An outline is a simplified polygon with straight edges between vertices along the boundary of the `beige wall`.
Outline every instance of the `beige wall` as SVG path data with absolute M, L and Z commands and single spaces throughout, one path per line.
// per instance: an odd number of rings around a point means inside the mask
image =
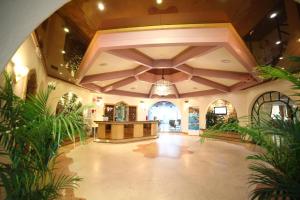
M 68 92 L 72 92 L 79 96 L 83 104 L 93 104 L 93 98 L 98 96 L 103 98 L 103 104 L 95 108 L 97 111 L 94 117 L 100 120 L 104 110 L 103 106 L 106 103 L 114 104 L 123 101 L 130 105 L 134 105 L 138 106 L 138 120 L 145 120 L 149 109 L 154 103 L 164 100 L 169 101 L 175 104 L 181 112 L 182 120 L 182 131 L 187 132 L 188 122 L 188 106 L 199 107 L 200 113 L 200 127 L 205 129 L 205 115 L 211 103 L 219 99 L 227 100 L 232 103 L 236 110 L 238 118 L 239 117 L 250 115 L 252 106 L 257 97 L 263 93 L 269 91 L 278 91 L 287 95 L 291 95 L 295 92 L 291 91 L 291 86 L 290 82 L 278 80 L 262 84 L 244 91 L 235 92 L 217 95 L 212 95 L 203 97 L 179 99 L 147 99 L 105 94 L 95 93 L 88 90 L 72 84 L 53 78 L 47 76 L 33 41 L 30 36 L 21 46 L 12 59 L 17 60 L 27 67 L 37 69 L 38 84 L 41 88 L 46 86 L 48 82 L 56 82 L 56 90 L 51 94 L 49 104 L 54 112 L 55 111 L 57 103 L 64 94 Z M 144 100 L 144 109 L 139 103 Z M 22 89 L 22 84 L 18 86 Z M 188 100 L 188 104 L 184 103 Z

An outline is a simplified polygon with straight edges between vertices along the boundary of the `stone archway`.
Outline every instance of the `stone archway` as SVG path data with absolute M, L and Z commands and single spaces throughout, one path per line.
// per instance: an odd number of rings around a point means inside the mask
M 161 132 L 180 132 L 181 130 L 181 114 L 179 108 L 173 103 L 169 101 L 159 101 L 155 103 L 149 108 L 148 115 L 148 119 L 151 120 L 158 120 L 159 122 L 159 127 Z
M 208 128 L 217 124 L 220 123 L 237 120 L 237 113 L 234 107 L 229 101 L 221 99 L 218 99 L 211 103 L 209 107 L 208 108 L 206 115 L 206 128 Z

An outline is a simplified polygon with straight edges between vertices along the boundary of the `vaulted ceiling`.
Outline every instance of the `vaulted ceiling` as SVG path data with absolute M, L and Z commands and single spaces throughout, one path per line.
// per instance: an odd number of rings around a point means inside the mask
M 105 93 L 150 98 L 158 96 L 153 91 L 154 84 L 161 79 L 163 73 L 166 80 L 172 83 L 173 91 L 167 96 L 173 98 L 181 98 L 222 93 L 243 89 L 258 82 L 253 73 L 253 69 L 256 65 L 255 61 L 251 54 L 234 29 L 230 24 L 206 24 L 204 25 L 172 26 L 139 28 L 138 31 L 134 29 L 97 32 L 92 41 L 86 53 L 77 75 L 78 83 L 89 89 Z

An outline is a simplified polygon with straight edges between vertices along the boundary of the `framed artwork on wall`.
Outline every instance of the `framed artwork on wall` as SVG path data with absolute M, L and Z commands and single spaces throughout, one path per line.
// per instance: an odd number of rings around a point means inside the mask
M 199 121 L 199 108 L 197 107 L 189 107 L 188 118 L 188 129 L 191 130 L 196 130 L 196 131 L 200 130 Z

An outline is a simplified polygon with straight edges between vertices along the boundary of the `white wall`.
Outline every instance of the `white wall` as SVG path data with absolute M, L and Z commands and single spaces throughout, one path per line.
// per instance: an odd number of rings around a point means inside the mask
M 199 107 L 200 113 L 200 127 L 205 129 L 205 116 L 209 106 L 213 102 L 219 99 L 227 100 L 235 107 L 238 117 L 249 116 L 251 112 L 252 105 L 258 96 L 267 91 L 278 91 L 289 96 L 293 99 L 295 98 L 291 96 L 294 92 L 291 88 L 292 85 L 286 81 L 278 80 L 265 83 L 251 88 L 247 90 L 217 95 L 212 95 L 194 98 L 174 99 L 148 99 L 104 94 L 96 93 L 75 85 L 53 78 L 47 76 L 41 61 L 38 55 L 33 41 L 31 37 L 30 37 L 25 40 L 12 59 L 24 65 L 37 71 L 38 85 L 42 88 L 46 86 L 48 82 L 56 82 L 56 90 L 51 94 L 49 104 L 54 112 L 55 111 L 57 103 L 64 94 L 71 91 L 80 97 L 83 104 L 93 104 L 93 98 L 98 96 L 103 98 L 103 104 L 115 104 L 121 101 L 123 101 L 130 105 L 138 106 L 137 120 L 146 120 L 149 108 L 158 101 L 169 101 L 176 105 L 181 113 L 182 121 L 182 132 L 188 132 L 188 106 Z M 99 120 L 103 114 L 104 110 L 103 105 L 97 107 L 96 115 Z M 144 100 L 144 109 L 139 103 Z M 18 86 L 22 89 L 22 84 Z M 188 104 L 184 103 L 188 100 Z

